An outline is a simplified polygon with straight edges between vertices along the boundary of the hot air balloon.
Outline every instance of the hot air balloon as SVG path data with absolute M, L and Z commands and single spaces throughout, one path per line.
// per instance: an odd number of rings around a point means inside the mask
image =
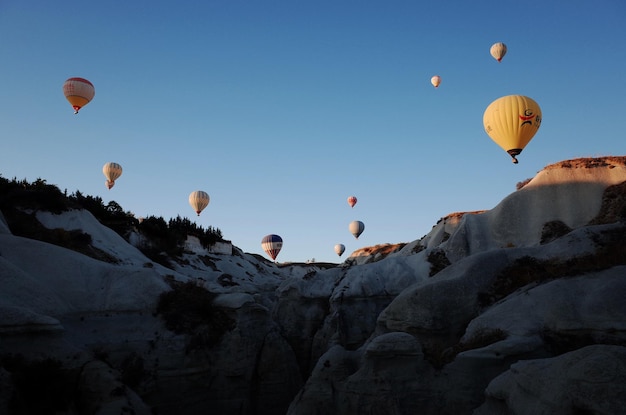
M 340 256 L 345 252 L 345 246 L 342 244 L 337 244 L 334 246 L 334 250 L 337 255 Z
M 437 75 L 436 75 L 432 77 L 431 80 L 432 85 L 436 88 L 440 85 L 441 81 L 441 77 Z
M 207 207 L 210 201 L 210 197 L 206 192 L 198 190 L 193 192 L 189 196 L 189 202 L 191 206 L 199 217 L 202 210 Z
M 502 59 L 505 55 L 507 51 L 507 48 L 505 44 L 501 42 L 500 42 L 493 44 L 490 49 L 490 53 L 494 59 L 495 58 L 500 63 Z
M 264 237 L 261 242 L 261 245 L 264 250 L 274 261 L 282 248 L 283 242 L 281 237 L 277 235 L 273 234 L 269 234 Z
M 539 105 L 532 99 L 528 97 L 519 95 L 510 95 L 499 98 L 491 103 L 484 112 L 483 121 L 486 133 L 502 148 L 510 154 L 513 159 L 513 163 L 518 164 L 516 156 L 520 154 L 524 148 L 531 140 L 541 125 L 542 115 Z
M 349 230 L 353 235 L 357 240 L 364 230 L 365 227 L 363 222 L 359 221 L 354 221 L 349 224 Z
M 74 77 L 66 80 L 63 86 L 63 91 L 66 98 L 72 106 L 75 111 L 75 114 L 78 114 L 79 110 L 90 102 L 93 98 L 95 94 L 95 88 L 91 82 L 82 78 Z
M 112 162 L 107 162 L 109 163 L 104 164 L 102 171 L 107 180 L 105 182 L 106 187 L 110 190 L 114 185 L 116 180 L 121 176 L 122 172 L 122 168 L 120 164 Z
M 349 204 L 352 208 L 357 202 L 357 198 L 355 196 L 351 196 L 347 198 L 348 205 Z

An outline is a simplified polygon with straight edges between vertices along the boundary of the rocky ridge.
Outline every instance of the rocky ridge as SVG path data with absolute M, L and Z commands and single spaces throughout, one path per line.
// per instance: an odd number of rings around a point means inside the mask
M 453 213 L 441 219 L 426 236 L 409 243 L 381 245 L 355 252 L 343 264 L 275 264 L 232 247 L 231 253 L 211 253 L 189 240 L 191 248 L 170 269 L 150 261 L 135 246 L 98 222 L 88 211 L 36 212 L 37 219 L 47 228 L 80 229 L 91 236 L 93 246 L 117 259 L 114 263 L 104 262 L 55 245 L 13 235 L 5 219 L 0 222 L 0 407 L 25 407 L 29 394 L 44 394 L 64 379 L 73 386 L 57 390 L 57 410 L 69 414 L 148 413 L 297 414 L 410 414 L 481 414 L 504 413 L 531 414 L 618 413 L 625 406 L 623 380 L 626 375 L 626 278 L 626 191 L 626 156 L 568 160 L 547 167 L 489 211 Z M 177 292 L 188 283 L 212 294 L 210 319 L 219 318 L 223 331 L 202 324 L 188 332 L 172 331 L 157 310 L 163 293 Z M 51 384 L 25 387 L 23 381 L 32 368 L 55 377 Z

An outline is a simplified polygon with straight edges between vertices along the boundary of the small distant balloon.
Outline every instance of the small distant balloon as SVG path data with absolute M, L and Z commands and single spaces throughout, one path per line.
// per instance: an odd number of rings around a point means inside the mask
M 83 78 L 75 77 L 66 80 L 63 86 L 63 91 L 66 98 L 71 105 L 75 112 L 73 113 L 78 114 L 79 110 L 90 102 L 95 95 L 95 88 L 91 82 Z
M 209 195 L 203 191 L 199 190 L 192 192 L 189 196 L 189 203 L 194 210 L 199 217 L 202 211 L 207 207 L 210 201 Z
M 359 221 L 352 221 L 349 225 L 349 230 L 351 234 L 352 234 L 357 240 L 364 230 L 365 227 L 363 222 Z
M 436 75 L 432 77 L 431 80 L 432 85 L 436 88 L 440 85 L 441 81 L 441 77 L 437 75 Z
M 352 207 L 354 207 L 357 202 L 357 198 L 354 196 L 349 196 L 347 199 L 348 204 Z
M 516 156 L 520 154 L 525 147 L 532 139 L 540 127 L 542 120 L 542 113 L 538 104 L 532 99 L 528 97 L 520 95 L 509 95 L 497 99 L 490 104 L 485 111 L 483 117 L 484 128 L 489 137 L 512 157 L 513 163 L 518 164 Z
M 500 42 L 496 42 L 498 43 L 493 44 L 490 49 L 490 53 L 494 59 L 495 59 L 499 62 L 500 62 L 507 52 L 507 47 L 504 43 Z
M 272 260 L 275 260 L 282 248 L 283 242 L 282 238 L 278 235 L 272 234 L 264 236 L 261 242 L 262 249 L 264 250 L 266 254 L 272 258 Z
M 342 244 L 337 244 L 334 246 L 334 250 L 337 255 L 340 256 L 345 252 L 345 246 Z
M 109 162 L 104 164 L 102 171 L 107 180 L 105 182 L 106 187 L 110 190 L 114 186 L 115 182 L 122 174 L 122 168 L 120 164 L 113 162 Z

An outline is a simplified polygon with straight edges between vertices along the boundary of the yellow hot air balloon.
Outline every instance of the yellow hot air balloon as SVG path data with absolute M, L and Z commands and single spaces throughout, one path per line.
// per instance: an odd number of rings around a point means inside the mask
M 210 201 L 210 197 L 206 192 L 198 190 L 193 192 L 189 196 L 189 202 L 191 206 L 199 217 L 202 210 L 207 207 Z
M 112 162 L 109 162 L 104 165 L 102 170 L 104 175 L 107 179 L 105 183 L 106 187 L 110 190 L 114 185 L 116 180 L 121 176 L 122 172 L 122 168 L 120 164 Z
M 498 43 L 493 44 L 490 49 L 490 53 L 494 59 L 495 59 L 499 62 L 500 62 L 507 52 L 507 47 L 504 43 L 500 42 L 496 42 Z
M 63 91 L 66 98 L 75 110 L 75 114 L 78 114 L 79 110 L 90 102 L 95 95 L 95 88 L 91 82 L 83 78 L 74 77 L 66 80 L 63 86 Z
M 539 105 L 532 99 L 528 97 L 520 95 L 510 95 L 499 98 L 491 103 L 484 112 L 483 122 L 486 133 L 502 148 L 510 154 L 513 159 L 513 163 L 519 163 L 515 156 L 519 155 L 534 136 L 541 125 L 542 115 Z
M 441 77 L 437 75 L 436 75 L 432 77 L 431 80 L 432 85 L 436 88 L 440 85 L 441 81 Z

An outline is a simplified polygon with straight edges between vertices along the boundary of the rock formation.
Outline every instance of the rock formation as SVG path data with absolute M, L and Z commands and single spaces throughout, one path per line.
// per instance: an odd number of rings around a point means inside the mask
M 382 245 L 353 253 L 343 264 L 276 264 L 223 244 L 213 253 L 188 238 L 183 256 L 167 267 L 150 261 L 137 247 L 146 241 L 138 233 L 123 238 L 82 209 L 56 213 L 37 210 L 30 212 L 44 228 L 86 233 L 96 257 L 13 233 L 11 223 L 0 215 L 0 408 L 38 411 L 37 402 L 61 413 L 258 414 L 538 414 L 617 413 L 625 407 L 626 351 L 626 181 L 626 156 L 570 160 L 547 167 L 489 211 L 453 213 L 441 219 L 425 237 L 408 243 Z

